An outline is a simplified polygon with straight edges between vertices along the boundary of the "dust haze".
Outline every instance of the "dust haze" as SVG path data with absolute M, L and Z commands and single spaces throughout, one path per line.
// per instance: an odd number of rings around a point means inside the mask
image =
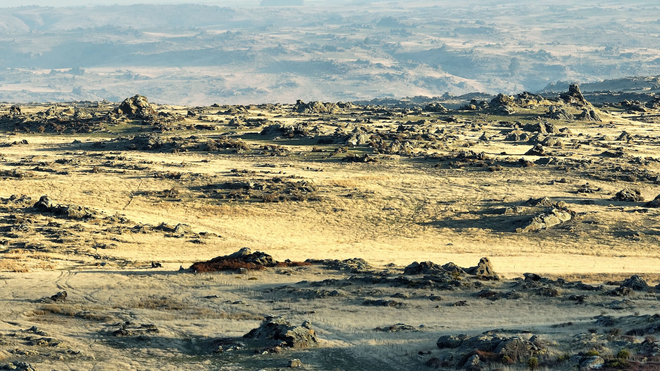
M 616 2 L 591 1 L 583 2 L 555 1 L 551 3 L 500 1 L 415 1 L 395 2 L 361 1 L 327 2 L 306 0 L 303 6 L 261 6 L 262 2 L 217 2 L 208 4 L 107 6 L 81 7 L 52 8 L 26 7 L 3 9 L 0 19 L 0 100 L 20 102 L 34 101 L 119 100 L 138 92 L 162 103 L 185 104 L 292 102 L 299 100 L 348 101 L 450 94 L 537 91 L 556 81 L 589 82 L 618 77 L 660 74 L 659 6 L 650 1 Z M 263 1 L 264 4 L 295 4 L 299 1 Z

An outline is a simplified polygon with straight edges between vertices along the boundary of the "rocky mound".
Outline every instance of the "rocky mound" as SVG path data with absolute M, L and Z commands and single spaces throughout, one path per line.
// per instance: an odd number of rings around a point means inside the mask
M 259 251 L 253 252 L 249 248 L 245 247 L 238 251 L 229 255 L 217 257 L 205 262 L 196 262 L 190 268 L 192 271 L 201 273 L 205 272 L 226 271 L 253 270 L 262 270 L 271 267 L 289 267 L 311 265 L 311 263 L 305 262 L 294 262 L 288 261 L 282 262 L 278 262 L 273 259 L 271 255 Z
M 310 322 L 306 321 L 300 326 L 294 326 L 282 317 L 270 317 L 266 317 L 261 325 L 257 328 L 244 335 L 244 338 L 248 338 L 252 339 L 277 342 L 279 346 L 283 347 L 298 348 L 307 348 L 317 346 L 319 341 L 315 331 L 312 327 Z
M 571 84 L 569 87 L 569 91 L 565 93 L 560 94 L 560 98 L 567 104 L 576 104 L 585 106 L 589 104 L 583 95 L 579 87 L 579 85 L 575 84 Z
M 146 97 L 139 95 L 134 95 L 136 96 L 125 99 L 113 112 L 116 114 L 129 116 L 131 118 L 143 119 L 147 119 L 151 118 L 157 114 L 156 110 L 154 110 Z
M 477 266 L 466 268 L 462 268 L 451 262 L 441 266 L 429 261 L 418 263 L 420 262 L 414 262 L 404 269 L 404 274 L 408 275 L 429 274 L 433 275 L 442 274 L 447 274 L 455 276 L 466 275 L 476 276 L 477 278 L 498 280 L 499 278 L 493 269 L 490 260 L 486 257 L 482 257 Z
M 641 191 L 638 189 L 627 188 L 620 191 L 615 195 L 613 199 L 614 201 L 637 202 L 643 202 L 645 198 L 641 195 Z
M 76 205 L 66 205 L 54 204 L 50 198 L 46 195 L 43 195 L 33 207 L 43 213 L 50 213 L 71 219 L 81 220 L 95 218 L 98 212 L 82 206 Z
M 571 220 L 573 216 L 573 212 L 567 209 L 557 208 L 552 208 L 533 217 L 530 220 L 526 221 L 522 227 L 516 229 L 516 232 L 523 233 L 534 231 L 539 231 L 551 228 L 558 225 Z
M 325 114 L 330 114 L 337 113 L 341 111 L 340 107 L 336 104 L 332 103 L 325 103 L 314 101 L 305 104 L 302 100 L 298 100 L 294 107 L 294 111 L 300 113 Z
M 429 103 L 422 109 L 427 112 L 442 113 L 447 113 L 449 110 L 439 103 Z

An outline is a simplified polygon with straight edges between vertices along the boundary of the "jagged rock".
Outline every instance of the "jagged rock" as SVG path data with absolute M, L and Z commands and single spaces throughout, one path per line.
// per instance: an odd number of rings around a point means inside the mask
M 572 215 L 571 211 L 564 209 L 559 209 L 553 208 L 534 217 L 527 222 L 525 226 L 517 229 L 517 233 L 524 233 L 532 231 L 538 231 L 551 228 L 562 223 L 572 220 Z
M 500 93 L 496 97 L 491 100 L 490 105 L 496 107 L 509 105 L 514 104 L 515 100 L 515 97 Z
M 518 338 L 511 338 L 500 343 L 495 350 L 495 353 L 503 357 L 506 356 L 512 361 L 517 362 L 525 360 L 533 355 L 533 344 L 527 341 L 523 341 L 522 339 Z
M 152 107 L 148 101 L 146 97 L 139 95 L 134 95 L 136 96 L 125 99 L 113 112 L 120 115 L 126 115 L 133 118 L 144 119 L 152 118 L 154 116 L 158 114 Z
M 632 140 L 634 138 L 627 132 L 625 131 L 624 130 L 616 140 L 617 141 L 621 141 L 628 142 Z
M 470 357 L 463 366 L 462 368 L 463 370 L 472 371 L 479 371 L 483 370 L 483 366 L 481 360 L 479 356 L 475 354 Z
M 560 94 L 560 98 L 564 100 L 567 103 L 577 103 L 583 105 L 587 105 L 589 104 L 584 97 L 580 90 L 579 85 L 575 84 L 571 84 L 569 87 L 569 92 Z
M 40 198 L 40 200 L 32 206 L 42 213 L 46 212 L 71 219 L 75 219 L 79 220 L 93 218 L 99 213 L 97 212 L 85 207 L 77 205 L 54 205 L 48 196 L 45 195 Z
M 660 108 L 660 95 L 655 95 L 648 103 L 647 101 L 646 107 L 652 109 L 656 109 Z
M 414 262 L 408 266 L 404 268 L 404 274 L 408 275 L 429 274 L 433 274 L 445 271 L 442 267 L 430 261 L 424 262 Z
M 660 195 L 658 195 L 651 201 L 645 204 L 646 207 L 656 208 L 660 208 Z
M 544 156 L 548 155 L 548 154 L 542 144 L 536 144 L 536 145 L 525 153 L 525 155 L 534 156 Z
M 482 257 L 479 262 L 477 266 L 469 268 L 465 270 L 467 274 L 475 275 L 480 278 L 483 278 L 497 280 L 499 279 L 498 275 L 495 273 L 492 267 L 492 263 L 490 261 L 487 257 Z
M 439 349 L 452 349 L 460 347 L 464 340 L 470 337 L 466 335 L 462 334 L 460 335 L 446 335 L 442 336 L 437 340 L 436 344 Z
M 39 202 L 35 203 L 33 207 L 42 212 L 48 212 L 50 211 L 52 206 L 52 202 L 48 196 L 46 195 L 40 197 Z
M 3 366 L 2 369 L 4 370 L 25 371 L 36 371 L 36 367 L 35 369 L 31 364 L 24 362 L 19 361 L 15 361 L 11 363 Z
M 49 298 L 53 301 L 56 302 L 58 302 L 65 301 L 67 297 L 67 292 L 65 291 L 61 291 L 63 292 L 59 292 Z
M 526 202 L 528 205 L 537 207 L 542 206 L 546 207 L 550 207 L 555 206 L 553 202 L 550 198 L 546 197 L 542 197 L 537 199 L 531 198 Z
M 282 317 L 266 317 L 262 323 L 258 328 L 252 330 L 243 337 L 250 338 L 258 340 L 262 340 L 279 342 L 283 342 L 285 346 L 293 348 L 307 348 L 317 346 L 319 341 L 313 328 L 310 322 L 306 321 L 300 326 L 294 326 Z
M 231 270 L 237 270 L 243 268 L 249 270 L 260 270 L 269 267 L 273 267 L 278 264 L 270 255 L 260 251 L 252 252 L 250 248 L 245 247 L 236 252 L 229 255 L 216 257 L 206 262 L 196 262 L 189 268 L 196 272 L 207 272 Z
M 649 288 L 649 286 L 644 279 L 637 275 L 633 275 L 622 283 L 621 287 L 626 287 L 631 289 L 635 291 L 647 291 Z
M 601 369 L 603 366 L 605 362 L 603 358 L 598 356 L 593 356 L 589 357 L 585 357 L 580 363 L 581 368 L 586 370 L 597 369 Z
M 576 117 L 577 120 L 585 121 L 598 122 L 602 122 L 602 120 L 599 114 L 593 109 L 584 109 L 582 113 L 581 113 L 577 116 Z
M 523 130 L 529 132 L 535 132 L 543 134 L 555 134 L 560 133 L 558 129 L 554 124 L 547 122 L 540 122 L 542 123 L 527 124 L 523 126 Z
M 298 100 L 293 110 L 299 113 L 303 113 L 330 114 L 339 112 L 341 110 L 337 104 L 331 103 L 325 103 L 314 101 L 305 104 L 302 100 Z
M 620 191 L 614 196 L 613 200 L 617 201 L 634 202 L 643 202 L 644 200 L 639 189 L 626 188 Z
M 290 368 L 296 368 L 303 367 L 303 363 L 299 360 L 301 359 L 294 359 L 289 361 L 288 366 Z
M 449 110 L 439 103 L 430 103 L 424 107 L 424 111 L 430 112 L 441 113 L 447 113 Z
M 553 105 L 548 108 L 548 112 L 543 116 L 551 119 L 558 120 L 570 121 L 574 120 L 574 116 L 565 109 L 564 107 L 560 106 Z
M 314 259 L 307 259 L 306 261 L 307 263 L 324 265 L 331 269 L 333 269 L 345 271 L 349 271 L 353 273 L 357 273 L 366 272 L 372 269 L 372 266 L 368 262 L 361 258 L 354 258 L 350 259 L 341 260 L 333 259 L 320 260 Z

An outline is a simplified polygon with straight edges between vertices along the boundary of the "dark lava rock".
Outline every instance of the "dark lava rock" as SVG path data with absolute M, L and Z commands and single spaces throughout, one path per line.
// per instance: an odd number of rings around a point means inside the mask
M 310 322 L 306 321 L 300 326 L 294 326 L 282 317 L 266 317 L 262 323 L 258 328 L 252 330 L 243 337 L 253 339 L 280 342 L 284 342 L 287 347 L 296 348 L 307 348 L 317 346 L 319 341 L 315 332 Z
M 553 208 L 534 217 L 530 220 L 522 227 L 516 229 L 516 232 L 523 233 L 534 231 L 539 231 L 551 228 L 560 224 L 571 220 L 573 215 L 571 211 L 566 209 L 557 209 Z
M 31 364 L 24 362 L 19 361 L 15 361 L 11 363 L 3 366 L 1 369 L 5 370 L 24 371 L 36 371 L 36 367 L 35 369 Z
M 660 195 L 658 195 L 651 201 L 645 204 L 647 205 L 644 206 L 649 207 L 656 208 L 660 208 Z
M 429 274 L 439 273 L 444 271 L 442 267 L 430 261 L 424 262 L 414 262 L 408 266 L 404 270 L 404 274 L 408 275 Z
M 641 194 L 641 191 L 638 189 L 627 188 L 620 191 L 614 196 L 613 200 L 617 201 L 634 202 L 640 202 L 645 201 Z
M 120 115 L 126 115 L 133 118 L 144 119 L 148 119 L 158 114 L 152 107 L 148 101 L 146 97 L 139 95 L 135 95 L 134 97 L 128 98 L 123 101 L 113 112 Z
M 448 335 L 442 336 L 437 340 L 436 344 L 439 349 L 452 349 L 460 347 L 464 340 L 468 339 L 470 336 L 462 334 L 460 335 Z
M 465 272 L 471 275 L 474 275 L 480 278 L 488 279 L 499 280 L 498 275 L 494 271 L 492 265 L 488 257 L 484 257 L 480 259 L 480 260 L 477 266 L 465 269 Z
M 548 155 L 543 145 L 541 144 L 536 144 L 536 145 L 525 153 L 525 155 L 532 156 L 544 156 Z
M 46 213 L 51 213 L 71 219 L 89 219 L 95 217 L 98 212 L 92 210 L 82 206 L 76 205 L 55 205 L 48 196 L 45 195 L 40 198 L 38 202 L 33 205 L 39 212 Z
M 216 257 L 206 262 L 196 262 L 189 268 L 195 272 L 205 272 L 222 271 L 243 269 L 254 270 L 259 270 L 276 266 L 277 262 L 270 255 L 263 252 L 257 251 L 253 253 L 249 248 L 245 247 L 236 252 L 229 255 Z
M 644 279 L 637 275 L 634 275 L 624 281 L 620 287 L 626 287 L 631 289 L 635 291 L 647 291 L 649 288 L 649 286 Z
M 10 115 L 21 115 L 22 113 L 20 106 L 14 105 L 12 106 L 11 106 L 9 111 Z

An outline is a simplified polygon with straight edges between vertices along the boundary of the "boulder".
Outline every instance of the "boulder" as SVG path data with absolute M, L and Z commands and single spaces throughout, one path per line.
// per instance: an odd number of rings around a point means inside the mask
M 525 153 L 525 155 L 532 156 L 547 156 L 548 154 L 542 144 L 536 144 L 536 145 Z
M 21 115 L 22 113 L 20 106 L 14 105 L 10 107 L 9 111 L 10 115 Z
M 494 352 L 502 357 L 507 357 L 511 360 L 515 362 L 519 362 L 532 356 L 533 354 L 532 348 L 532 344 L 519 338 L 510 338 L 510 339 L 503 341 L 499 344 Z
M 585 370 L 600 369 L 602 368 L 605 362 L 603 358 L 598 356 L 592 356 L 588 357 L 584 357 L 580 363 L 580 368 Z
M 152 107 L 147 98 L 143 96 L 139 95 L 134 95 L 136 96 L 125 99 L 113 112 L 120 115 L 125 115 L 131 118 L 144 119 L 151 118 L 157 115 L 157 112 Z
M 298 368 L 303 366 L 302 362 L 298 359 L 294 359 L 289 361 L 288 366 L 290 368 Z
M 613 199 L 614 201 L 637 202 L 643 202 L 644 200 L 639 189 L 625 188 L 616 194 Z
M 404 269 L 404 274 L 408 275 L 429 274 L 433 274 L 443 272 L 444 270 L 442 267 L 430 261 L 428 261 L 419 263 L 415 261 Z
M 522 227 L 516 229 L 516 232 L 520 233 L 524 233 L 532 231 L 538 231 L 551 228 L 562 223 L 572 220 L 572 214 L 570 210 L 553 208 L 534 217 L 530 220 Z
M 460 335 L 446 335 L 442 336 L 437 340 L 436 344 L 439 349 L 454 349 L 460 347 L 465 339 L 470 338 L 466 335 L 462 334 Z
M 544 117 L 556 120 L 572 121 L 574 120 L 574 116 L 565 109 L 564 107 L 554 105 L 556 106 L 550 106 Z
M 651 201 L 645 204 L 646 207 L 656 208 L 660 208 L 660 195 L 658 195 Z
M 234 270 L 244 269 L 251 270 L 261 270 L 270 267 L 275 267 L 278 263 L 270 255 L 260 251 L 252 252 L 250 248 L 245 247 L 236 252 L 229 255 L 217 257 L 205 262 L 196 262 L 189 268 L 195 272 L 208 272 Z
M 602 120 L 599 114 L 593 109 L 584 109 L 582 113 L 581 113 L 577 116 L 576 117 L 577 120 L 595 122 L 602 122 Z
M 243 337 L 257 340 L 261 340 L 278 342 L 282 342 L 282 345 L 293 348 L 307 348 L 317 346 L 319 341 L 313 328 L 310 322 L 306 321 L 300 326 L 294 326 L 282 317 L 266 317 L 262 323 L 258 328 L 252 330 Z
M 482 257 L 479 262 L 477 266 L 469 268 L 465 270 L 467 274 L 475 275 L 480 278 L 498 280 L 499 278 L 492 268 L 492 264 L 488 257 Z
M 479 371 L 483 370 L 483 366 L 481 360 L 479 356 L 475 354 L 475 355 L 471 356 L 462 367 L 463 370 L 472 371 Z
M 649 288 L 649 286 L 644 279 L 637 275 L 633 275 L 622 283 L 621 287 L 626 287 L 631 289 L 635 291 L 647 291 Z

